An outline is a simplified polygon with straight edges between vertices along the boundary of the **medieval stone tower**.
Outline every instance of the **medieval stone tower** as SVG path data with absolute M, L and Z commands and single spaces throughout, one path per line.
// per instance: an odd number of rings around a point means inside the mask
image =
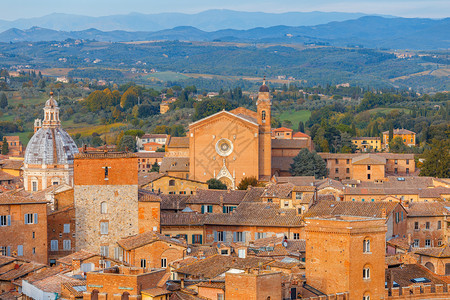
M 115 243 L 121 238 L 139 233 L 138 214 L 138 166 L 137 159 L 134 154 L 121 152 L 83 152 L 76 155 L 74 162 L 74 204 L 76 212 L 76 242 L 77 250 L 84 249 L 101 254 L 106 257 L 117 257 L 119 249 Z

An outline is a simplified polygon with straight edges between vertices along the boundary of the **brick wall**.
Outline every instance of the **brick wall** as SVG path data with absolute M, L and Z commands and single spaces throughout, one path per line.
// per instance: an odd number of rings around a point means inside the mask
M 9 247 L 10 251 L 9 256 L 18 256 L 18 246 L 23 246 L 23 254 L 20 258 L 28 259 L 34 261 L 45 264 L 48 262 L 47 247 L 47 203 L 33 203 L 31 204 L 12 204 L 0 205 L 0 215 L 4 216 L 11 215 L 11 226 L 0 226 L 0 246 Z M 25 224 L 24 214 L 33 214 L 33 224 Z M 35 214 L 37 214 L 37 221 L 35 221 Z

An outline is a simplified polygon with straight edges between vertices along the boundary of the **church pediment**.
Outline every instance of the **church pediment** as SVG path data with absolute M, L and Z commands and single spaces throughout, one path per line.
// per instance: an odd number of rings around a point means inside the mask
M 246 125 L 249 126 L 259 127 L 260 126 L 256 123 L 243 117 L 239 116 L 236 115 L 230 112 L 224 110 L 217 113 L 197 121 L 189 125 L 189 129 L 191 130 L 204 125 L 211 122 L 215 122 L 220 119 L 227 119 L 236 121 Z

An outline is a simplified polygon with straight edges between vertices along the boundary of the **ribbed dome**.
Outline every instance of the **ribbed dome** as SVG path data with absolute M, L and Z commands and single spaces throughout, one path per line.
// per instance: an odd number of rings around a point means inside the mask
M 33 136 L 29 142 L 26 149 L 24 163 L 27 164 L 40 165 L 63 164 L 73 164 L 74 153 L 78 153 L 78 148 L 73 140 L 67 132 L 60 128 L 40 128 Z
M 53 96 L 52 96 L 46 101 L 45 106 L 45 107 L 49 107 L 53 108 L 58 107 L 58 105 L 57 101 L 53 99 Z
M 265 85 L 265 83 L 260 87 L 259 92 L 270 92 L 270 91 L 267 85 Z

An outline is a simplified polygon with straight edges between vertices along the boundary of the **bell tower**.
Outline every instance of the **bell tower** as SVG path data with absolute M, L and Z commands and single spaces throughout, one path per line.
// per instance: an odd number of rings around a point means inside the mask
M 272 104 L 270 96 L 270 91 L 268 87 L 265 82 L 265 76 L 263 82 L 263 83 L 259 90 L 257 101 L 256 103 L 257 107 L 257 121 L 259 125 L 259 179 L 268 180 L 271 175 L 271 107 Z

